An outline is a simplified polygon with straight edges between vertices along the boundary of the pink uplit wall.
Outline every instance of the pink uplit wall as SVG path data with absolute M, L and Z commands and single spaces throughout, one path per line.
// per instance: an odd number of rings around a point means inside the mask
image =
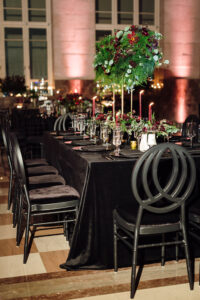
M 186 103 L 186 98 L 188 85 L 188 81 L 184 79 L 179 79 L 176 81 L 177 87 L 176 91 L 177 91 L 176 95 L 177 107 L 176 114 L 176 118 L 177 122 L 182 123 L 184 122 L 187 116 Z
M 199 13 L 200 11 L 200 0 L 166 0 L 161 2 L 163 6 L 163 14 L 164 18 L 162 20 L 163 24 L 163 28 L 162 32 L 164 36 L 163 51 L 166 59 L 169 59 L 170 63 L 169 67 L 170 71 L 169 76 L 187 79 L 196 79 L 200 77 L 200 59 L 199 61 L 200 39 L 199 31 L 200 21 Z M 189 89 L 187 80 L 180 80 L 178 79 L 176 83 L 176 90 L 174 102 L 176 107 L 175 119 L 179 122 L 183 122 L 189 113 L 195 113 L 189 109 L 194 106 L 188 105 L 188 93 Z
M 90 80 L 94 79 L 94 72 L 92 64 L 93 62 L 95 51 L 95 26 L 94 1 L 88 0 L 52 0 L 53 28 L 53 46 L 54 68 L 54 79 L 57 80 L 72 80 L 70 79 Z

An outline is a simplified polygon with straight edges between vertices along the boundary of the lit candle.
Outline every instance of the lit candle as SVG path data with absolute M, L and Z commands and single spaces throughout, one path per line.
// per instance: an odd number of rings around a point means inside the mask
M 139 117 L 141 120 L 142 116 L 142 95 L 144 92 L 144 90 L 141 90 L 139 93 Z
M 95 100 L 97 97 L 98 96 L 94 96 L 93 99 L 93 119 L 95 116 Z
M 131 113 L 131 117 L 132 117 L 133 107 L 133 89 L 131 89 L 131 105 L 130 109 Z
M 112 106 L 113 110 L 113 119 L 114 121 L 115 113 L 115 90 L 113 86 L 113 102 Z
M 153 120 L 152 119 L 152 107 L 154 104 L 154 102 L 151 102 L 149 105 L 149 121 Z
M 123 120 L 124 110 L 124 86 L 122 83 L 121 97 L 121 117 Z

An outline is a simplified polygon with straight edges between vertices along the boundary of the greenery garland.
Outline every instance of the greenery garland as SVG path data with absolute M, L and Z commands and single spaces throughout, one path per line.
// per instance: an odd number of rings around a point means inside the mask
M 136 86 L 146 83 L 148 78 L 151 77 L 156 66 L 160 66 L 163 55 L 159 46 L 159 41 L 162 37 L 162 35 L 145 27 L 135 26 L 133 25 L 122 30 L 117 31 L 114 36 L 110 35 L 106 36 L 100 41 L 96 43 L 96 55 L 94 61 L 94 66 L 96 73 L 96 81 L 101 81 L 104 85 L 125 84 L 128 89 L 132 89 Z M 163 63 L 169 63 L 167 60 Z

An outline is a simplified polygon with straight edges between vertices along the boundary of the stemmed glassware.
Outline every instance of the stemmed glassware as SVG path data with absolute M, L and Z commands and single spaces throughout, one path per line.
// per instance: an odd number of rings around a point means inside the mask
M 80 133 L 80 135 L 84 134 L 85 130 L 85 117 L 82 115 L 80 115 L 78 119 L 78 130 Z
M 115 145 L 116 149 L 114 151 L 115 156 L 119 156 L 120 151 L 120 147 L 122 139 L 122 132 L 120 127 L 117 127 L 113 129 L 113 145 Z
M 193 138 L 196 136 L 197 124 L 196 122 L 187 122 L 186 125 L 186 135 L 190 140 L 190 146 L 193 147 Z
M 109 143 L 108 144 L 109 140 L 109 135 L 108 126 L 104 125 L 101 127 L 101 135 L 103 142 L 103 146 L 104 146 L 108 147 Z
M 91 120 L 88 125 L 90 140 L 96 142 L 96 122 L 93 120 Z

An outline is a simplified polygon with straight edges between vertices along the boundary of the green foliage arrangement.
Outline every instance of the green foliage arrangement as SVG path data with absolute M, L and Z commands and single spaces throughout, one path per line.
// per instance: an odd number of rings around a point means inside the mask
M 122 85 L 123 84 L 127 86 L 127 89 L 134 89 L 134 87 L 146 83 L 148 78 L 151 77 L 156 66 L 160 66 L 163 55 L 159 46 L 159 41 L 162 37 L 162 35 L 145 27 L 135 26 L 133 25 L 122 30 L 117 31 L 114 36 L 110 35 L 106 36 L 96 44 L 96 55 L 94 61 L 94 66 L 96 73 L 96 80 L 108 85 L 118 84 Z M 169 63 L 167 60 L 163 63 Z

